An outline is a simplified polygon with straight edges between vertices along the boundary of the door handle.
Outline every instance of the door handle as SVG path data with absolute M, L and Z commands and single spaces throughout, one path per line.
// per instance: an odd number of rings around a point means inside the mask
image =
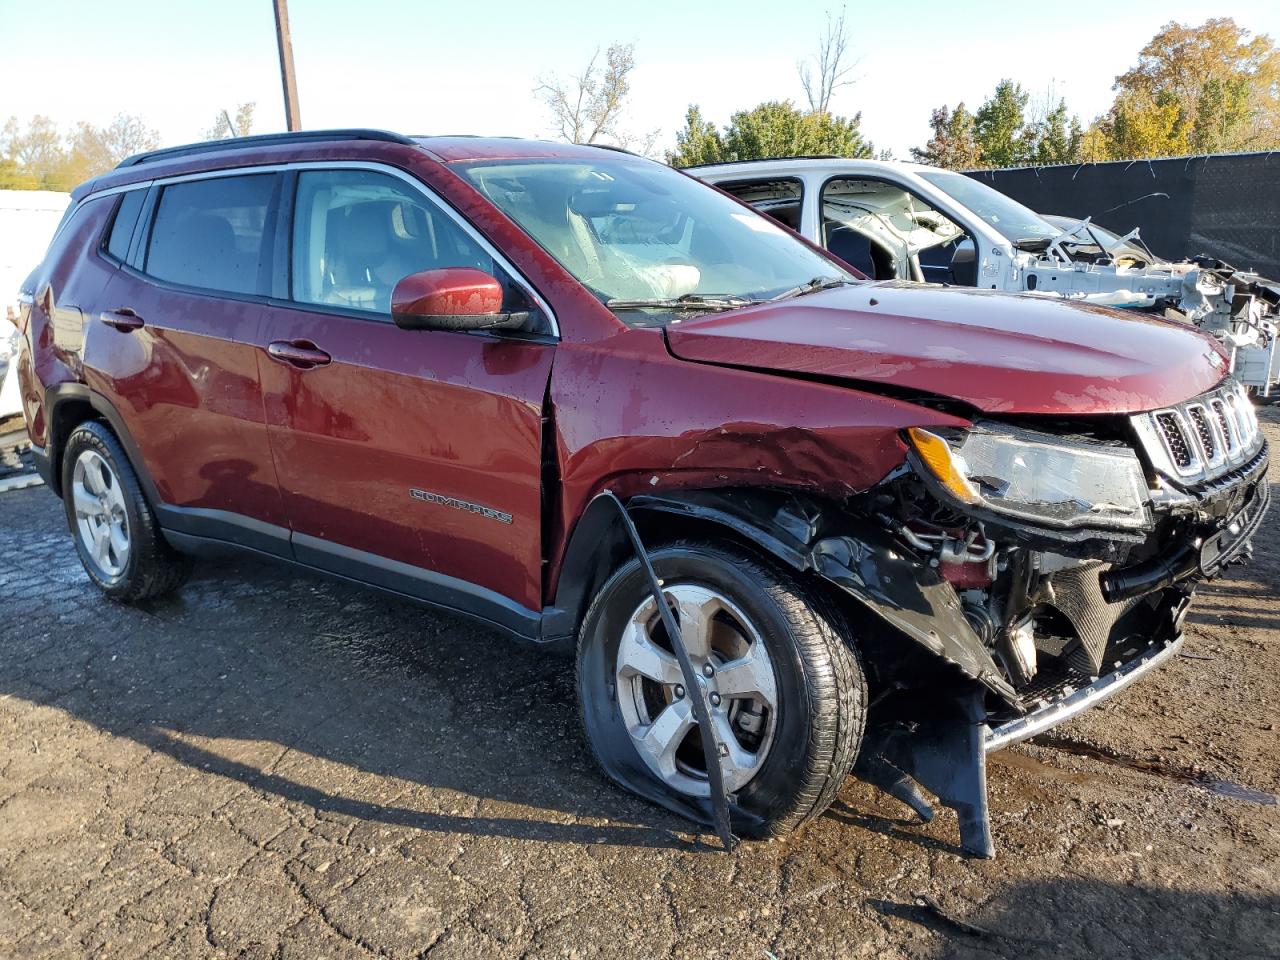
M 105 324 L 123 332 L 129 332 L 144 327 L 144 321 L 131 308 L 123 307 L 115 310 L 107 311 L 100 314 L 100 320 Z
M 331 360 L 331 355 L 320 349 L 312 342 L 305 340 L 295 340 L 291 341 L 274 341 L 268 344 L 267 353 L 271 358 L 304 370 L 329 364 Z

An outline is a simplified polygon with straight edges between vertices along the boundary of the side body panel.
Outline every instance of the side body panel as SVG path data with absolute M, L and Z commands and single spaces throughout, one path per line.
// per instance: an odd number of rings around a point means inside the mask
M 137 445 L 162 503 L 175 507 L 237 514 L 280 529 L 285 523 L 268 442 L 257 364 L 263 318 L 260 304 L 169 287 L 122 266 L 106 290 L 99 309 L 106 311 L 128 308 L 145 322 L 142 328 L 124 333 L 102 323 L 91 324 L 86 346 L 86 382 L 114 406 Z M 161 517 L 163 523 L 175 526 L 173 514 Z
M 542 412 L 555 346 L 460 333 L 402 330 L 391 323 L 269 306 L 262 342 L 306 339 L 333 357 L 329 364 L 304 370 L 259 354 L 271 443 L 298 558 L 318 566 L 331 566 L 334 544 L 475 584 L 535 610 L 540 608 Z M 463 507 L 491 508 L 500 517 Z
M 25 419 L 32 442 L 41 449 L 50 446 L 50 412 L 46 407 L 45 387 L 82 382 L 84 378 L 84 350 L 88 321 L 104 289 L 117 268 L 115 264 L 97 255 L 96 247 L 113 209 L 113 196 L 87 200 L 58 234 L 37 274 L 34 297 L 26 333 L 30 345 L 19 353 L 17 372 Z

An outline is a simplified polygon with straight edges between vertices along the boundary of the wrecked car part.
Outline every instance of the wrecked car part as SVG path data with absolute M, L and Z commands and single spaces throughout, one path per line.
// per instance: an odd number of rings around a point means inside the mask
M 941 700 L 923 720 L 896 723 L 876 731 L 874 737 L 870 732 L 854 774 L 909 804 L 926 822 L 932 818 L 927 802 L 911 782 L 912 779 L 957 813 L 962 847 L 967 852 L 986 859 L 994 856 L 986 786 L 986 725 L 985 690 L 978 684 L 966 684 L 965 688 Z
M 1270 490 L 1264 481 L 1254 485 L 1252 496 L 1243 510 L 1225 521 L 1218 532 L 1206 538 L 1197 538 L 1183 545 L 1170 555 L 1153 557 L 1120 570 L 1109 570 L 1101 575 L 1099 582 L 1102 598 L 1113 603 L 1150 593 L 1155 590 L 1179 583 L 1194 576 L 1213 578 L 1232 562 L 1242 562 L 1252 554 L 1251 539 L 1264 518 L 1270 499 Z
M 713 824 L 725 850 L 730 853 L 735 845 L 730 823 L 730 798 L 726 791 L 720 760 L 721 756 L 727 756 L 728 748 L 720 742 L 718 733 L 711 721 L 711 705 L 707 686 L 701 675 L 695 671 L 685 646 L 675 613 L 667 600 L 636 527 L 623 503 L 610 490 L 601 494 L 614 505 L 648 581 L 649 588 L 678 661 L 685 683 L 685 691 L 699 726 L 711 799 Z
M 1151 644 L 1143 654 L 1083 686 L 1066 691 L 1064 696 L 1024 715 L 990 728 L 986 734 L 984 745 L 988 753 L 1016 744 L 1058 725 L 1103 702 L 1165 663 L 1181 650 L 1183 640 L 1181 635 L 1162 644 Z

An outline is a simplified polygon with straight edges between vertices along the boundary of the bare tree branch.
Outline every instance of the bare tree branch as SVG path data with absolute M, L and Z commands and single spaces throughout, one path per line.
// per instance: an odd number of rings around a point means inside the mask
M 611 44 L 606 52 L 603 65 L 599 64 L 600 52 L 598 48 L 583 71 L 565 80 L 555 75 L 538 78 L 533 92 L 547 106 L 562 139 L 575 143 L 595 143 L 607 138 L 618 142 L 625 136 L 619 132 L 618 124 L 630 91 L 629 76 L 635 65 L 633 44 Z
M 849 52 L 849 36 L 846 24 L 846 10 L 842 7 L 839 15 L 834 17 L 828 10 L 826 30 L 819 40 L 816 56 L 799 62 L 797 66 L 802 86 L 811 111 L 824 114 L 829 113 L 831 100 L 836 90 L 854 84 L 852 74 L 859 60 L 848 61 Z

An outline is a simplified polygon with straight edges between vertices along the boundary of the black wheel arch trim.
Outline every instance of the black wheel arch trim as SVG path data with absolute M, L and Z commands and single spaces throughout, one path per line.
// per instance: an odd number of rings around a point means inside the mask
M 45 391 L 45 405 L 48 435 L 44 452 L 50 474 L 46 479 L 54 493 L 61 497 L 61 467 L 62 449 L 57 439 L 61 432 L 63 441 L 70 431 L 59 431 L 60 418 L 59 412 L 69 401 L 87 402 L 97 415 L 106 421 L 119 441 L 150 505 L 155 508 L 161 504 L 157 489 L 139 449 L 127 429 L 119 412 L 106 397 L 82 383 L 70 382 L 49 386 Z

